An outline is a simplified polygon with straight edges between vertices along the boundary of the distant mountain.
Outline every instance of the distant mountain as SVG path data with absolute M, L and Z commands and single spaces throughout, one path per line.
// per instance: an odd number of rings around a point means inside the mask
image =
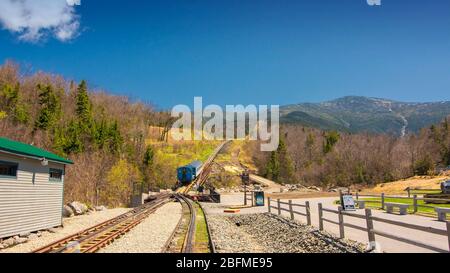
M 281 117 L 280 118 L 282 123 L 291 123 L 328 130 L 335 130 L 353 132 L 388 133 L 395 135 L 403 135 L 409 132 L 418 132 L 420 129 L 442 121 L 446 116 L 450 115 L 450 101 L 423 103 L 415 103 L 401 102 L 385 99 L 353 96 L 349 96 L 334 100 L 320 103 L 304 103 L 293 105 L 282 106 L 280 110 Z

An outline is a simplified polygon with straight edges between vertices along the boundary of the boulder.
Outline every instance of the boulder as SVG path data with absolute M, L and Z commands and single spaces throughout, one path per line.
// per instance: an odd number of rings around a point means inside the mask
M 104 211 L 108 209 L 104 206 L 98 206 L 94 208 L 96 209 L 94 210 L 99 211 Z
M 67 218 L 70 217 L 74 216 L 74 212 L 70 206 L 66 205 L 64 205 L 63 208 L 63 217 Z
M 320 191 L 322 190 L 318 187 L 314 186 L 309 186 L 308 189 L 316 191 Z
M 85 204 L 75 201 L 68 204 L 68 205 L 73 211 L 75 215 L 81 215 L 87 212 L 88 211 L 88 207 Z
M 15 245 L 15 239 L 13 238 L 9 238 L 3 241 L 3 245 L 4 245 L 6 249 L 6 247 L 10 247 L 14 245 Z
M 19 237 L 15 238 L 15 244 L 20 244 L 24 243 L 28 241 L 28 238 L 24 237 Z
M 32 233 L 28 232 L 25 232 L 27 233 L 20 233 L 19 236 L 22 237 L 27 237 Z

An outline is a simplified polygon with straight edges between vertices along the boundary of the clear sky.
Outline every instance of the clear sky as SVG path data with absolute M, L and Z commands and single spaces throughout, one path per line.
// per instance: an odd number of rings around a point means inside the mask
M 86 79 L 90 86 L 153 103 L 166 109 L 176 104 L 192 104 L 194 96 L 203 96 L 205 103 L 226 104 L 283 104 L 324 101 L 347 95 L 363 95 L 407 101 L 429 101 L 450 100 L 450 0 L 382 0 L 382 6 L 369 6 L 365 0 L 204 0 L 125 1 L 111 0 L 81 0 L 81 6 L 55 8 L 35 6 L 39 3 L 61 3 L 61 0 L 26 0 L 18 7 L 10 0 L 0 0 L 0 62 L 10 58 L 33 71 L 43 70 L 77 80 Z M 24 18 L 20 12 L 21 7 L 38 19 Z

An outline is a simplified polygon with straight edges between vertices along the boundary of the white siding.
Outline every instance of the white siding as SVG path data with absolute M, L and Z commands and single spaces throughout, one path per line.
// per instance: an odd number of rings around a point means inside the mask
M 63 182 L 53 182 L 49 181 L 49 168 L 61 169 L 64 170 L 64 165 L 50 162 L 48 166 L 42 166 L 38 160 L 5 154 L 0 151 L 0 161 L 6 161 L 18 163 L 17 179 L 5 178 L 0 177 L 0 238 L 8 237 L 22 233 L 35 231 L 62 225 L 63 184 Z

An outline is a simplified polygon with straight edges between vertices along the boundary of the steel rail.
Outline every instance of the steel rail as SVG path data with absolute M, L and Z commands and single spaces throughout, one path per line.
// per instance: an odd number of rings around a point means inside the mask
M 116 239 L 130 230 L 148 216 L 170 200 L 171 194 L 163 194 L 156 199 L 121 215 L 76 233 L 63 238 L 48 245 L 40 248 L 33 251 L 33 253 L 59 253 L 68 251 L 67 246 L 68 242 L 77 242 L 80 246 L 80 252 L 94 252 Z

